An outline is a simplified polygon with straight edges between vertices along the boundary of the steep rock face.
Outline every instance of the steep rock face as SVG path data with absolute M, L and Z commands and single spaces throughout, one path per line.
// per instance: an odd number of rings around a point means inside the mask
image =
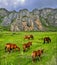
M 5 16 L 9 15 L 9 13 L 6 9 L 0 8 L 0 26 Z
M 56 26 L 57 26 L 57 10 L 49 8 L 50 9 L 45 8 L 45 9 L 40 10 L 40 18 L 41 16 L 44 20 L 45 18 L 45 20 L 47 24 L 47 25 Z
M 15 12 L 11 13 L 7 16 L 5 16 L 2 23 L 1 24 L 2 26 L 6 26 L 10 25 L 12 21 L 16 18 L 17 18 L 17 13 L 13 13 Z
M 44 18 L 47 18 L 49 14 L 54 10 L 49 8 L 45 8 L 38 11 L 40 11 L 40 16 Z
M 0 16 L 3 17 L 7 16 L 9 13 L 6 9 L 1 8 L 0 11 Z
M 25 10 L 20 10 L 20 13 L 19 11 L 18 15 L 16 19 L 11 26 L 11 30 L 12 29 L 11 31 L 14 31 L 12 30 L 17 31 L 19 30 L 20 31 L 33 31 L 34 30 L 35 31 L 42 30 L 42 25 L 39 19 L 39 11 L 36 9 L 33 10 L 33 12 L 31 12 L 31 15 L 28 10 L 24 9 Z M 36 13 L 36 14 L 35 15 L 35 13 Z M 17 27 L 16 28 L 16 26 L 17 26 Z M 14 28 L 14 29 L 13 30 L 13 28 Z
M 3 26 L 7 26 L 5 27 L 10 26 L 10 30 L 13 31 L 45 31 L 46 29 L 46 27 L 57 27 L 57 9 L 45 8 L 43 9 L 39 9 L 41 10 L 35 9 L 31 12 L 30 12 L 26 9 L 21 10 L 18 12 L 14 11 L 10 12 L 4 9 L 0 9 L 0 25 Z
M 22 20 L 18 19 L 15 20 L 11 26 L 11 30 L 12 29 L 11 31 L 33 31 L 34 29 L 34 31 L 43 30 L 43 27 L 39 19 L 37 19 L 33 21 L 33 19 L 27 18 L 27 17 L 23 19 Z
M 21 19 L 23 17 L 29 17 L 30 15 L 29 11 L 26 9 L 22 9 L 24 10 L 20 10 L 19 13 L 19 18 Z
M 39 15 L 40 13 L 41 12 L 37 9 L 33 9 L 33 12 L 32 10 L 33 15 Z
M 50 25 L 55 26 L 57 26 L 57 10 L 53 10 L 48 17 L 49 18 L 47 18 L 50 24 Z
M 42 24 L 40 20 L 38 18 L 35 22 L 37 25 L 39 29 L 39 30 L 43 30 Z

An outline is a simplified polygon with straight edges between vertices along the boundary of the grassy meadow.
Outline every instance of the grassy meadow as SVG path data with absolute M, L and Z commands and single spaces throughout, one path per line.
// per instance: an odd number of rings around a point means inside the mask
M 56 58 L 57 53 L 56 55 L 57 50 L 56 46 L 57 42 L 57 32 L 0 32 L 0 65 L 56 65 L 56 60 L 57 56 Z M 20 47 L 20 52 L 16 50 L 17 51 L 12 50 L 14 51 L 11 51 L 11 53 L 5 52 L 5 48 L 4 50 L 6 43 L 13 43 L 18 44 L 16 45 Z M 41 59 L 36 61 L 37 62 L 32 62 L 32 58 L 31 55 L 34 50 L 38 50 L 39 49 L 44 49 L 44 53 L 41 55 Z M 23 44 L 29 42 L 27 41 L 32 41 L 32 46 L 29 48 L 31 49 L 29 49 L 25 52 L 23 52 L 22 44 L 23 46 Z M 43 39 L 41 39 L 47 36 L 51 38 L 51 43 L 47 44 L 48 43 L 44 44 L 43 43 Z M 34 38 L 34 40 L 30 39 L 32 40 L 24 40 L 24 35 L 28 35 L 29 34 L 33 34 Z

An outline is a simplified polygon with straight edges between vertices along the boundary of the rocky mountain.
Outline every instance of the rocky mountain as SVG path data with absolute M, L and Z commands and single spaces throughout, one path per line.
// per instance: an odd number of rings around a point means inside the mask
M 57 9 L 48 8 L 40 9 L 41 10 L 35 9 L 32 11 L 31 12 L 26 9 L 20 10 L 19 12 L 13 11 L 8 11 L 5 9 L 1 8 L 0 11 L 0 30 L 4 29 L 2 30 L 6 29 L 4 30 L 17 31 L 57 31 Z

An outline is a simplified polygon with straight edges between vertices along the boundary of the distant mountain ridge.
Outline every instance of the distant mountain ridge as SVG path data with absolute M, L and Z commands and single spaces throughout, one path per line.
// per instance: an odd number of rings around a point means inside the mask
M 20 10 L 19 12 L 13 11 L 9 11 L 5 9 L 1 8 L 0 9 L 0 30 L 4 30 L 2 29 L 13 31 L 57 31 L 57 9 L 48 8 L 40 9 L 41 10 L 35 9 L 31 12 L 26 9 Z

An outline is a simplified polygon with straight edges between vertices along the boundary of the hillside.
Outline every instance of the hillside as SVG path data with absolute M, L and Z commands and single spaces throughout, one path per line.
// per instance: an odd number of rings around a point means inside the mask
M 31 12 L 26 9 L 20 10 L 19 12 L 13 11 L 7 11 L 6 9 L 0 8 L 0 31 L 4 30 L 17 31 L 57 31 L 57 9 L 48 8 L 40 9 L 41 10 L 35 9 L 32 11 Z

